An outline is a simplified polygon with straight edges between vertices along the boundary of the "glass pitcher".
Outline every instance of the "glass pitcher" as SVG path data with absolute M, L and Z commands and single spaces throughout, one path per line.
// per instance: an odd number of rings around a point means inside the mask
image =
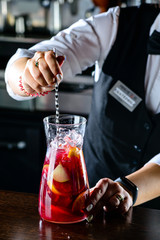
M 49 117 L 44 118 L 44 123 L 45 131 L 47 142 L 47 150 L 42 172 L 39 195 L 39 213 L 42 219 L 52 222 L 57 223 L 73 223 L 83 221 L 85 218 L 85 214 L 83 210 L 85 208 L 86 202 L 89 196 L 89 186 L 88 179 L 85 162 L 82 149 L 84 133 L 85 132 L 86 120 L 84 117 L 72 115 L 60 115 L 58 125 L 56 122 L 56 116 L 47 116 Z

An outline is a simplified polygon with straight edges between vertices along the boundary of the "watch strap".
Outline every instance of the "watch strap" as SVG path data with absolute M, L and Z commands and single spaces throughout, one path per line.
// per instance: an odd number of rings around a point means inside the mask
M 133 205 L 134 205 L 137 199 L 138 193 L 138 187 L 131 181 L 127 178 L 125 177 L 120 177 L 116 179 L 115 182 L 119 182 L 121 184 L 126 188 L 132 193 L 133 201 Z

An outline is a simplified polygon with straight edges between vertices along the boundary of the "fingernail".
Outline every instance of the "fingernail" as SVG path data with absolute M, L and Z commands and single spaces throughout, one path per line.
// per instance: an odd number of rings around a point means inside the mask
M 93 208 L 93 204 L 89 204 L 86 208 L 86 209 L 88 212 L 92 210 Z
M 56 77 L 58 81 L 62 81 L 63 78 L 61 74 L 57 74 Z
M 93 215 L 90 215 L 85 219 L 89 222 L 91 222 L 93 219 Z

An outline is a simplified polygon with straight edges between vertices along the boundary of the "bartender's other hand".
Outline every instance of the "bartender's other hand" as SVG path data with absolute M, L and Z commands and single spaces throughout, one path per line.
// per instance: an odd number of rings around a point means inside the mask
M 63 74 L 61 69 L 61 65 L 62 65 L 64 60 L 64 56 L 55 56 L 54 52 L 51 50 L 52 51 L 48 51 L 40 52 L 41 51 L 36 52 L 33 58 L 27 60 L 27 62 L 24 70 L 22 74 L 22 84 L 24 88 L 27 92 L 31 94 L 36 93 L 40 93 L 43 91 L 52 91 L 55 87 L 56 78 L 57 79 L 59 83 L 63 78 Z
M 92 220 L 99 212 L 103 210 L 107 212 L 112 211 L 116 211 L 120 213 L 121 214 L 125 214 L 129 210 L 133 203 L 132 196 L 117 182 L 115 182 L 108 178 L 104 178 L 100 180 L 99 180 L 95 187 L 91 189 L 91 195 L 86 210 L 87 218 L 88 222 L 92 221 Z

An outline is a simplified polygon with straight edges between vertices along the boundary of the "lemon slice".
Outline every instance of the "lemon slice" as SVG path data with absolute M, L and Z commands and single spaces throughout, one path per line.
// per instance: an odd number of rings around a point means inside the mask
M 76 199 L 74 201 L 72 207 L 72 212 L 78 212 L 85 208 L 86 199 L 88 198 L 89 194 L 89 190 L 87 190 L 78 195 Z
M 61 183 L 69 181 L 70 179 L 66 170 L 62 165 L 63 164 L 60 164 L 54 169 L 53 174 L 53 179 L 56 181 Z
M 74 157 L 79 157 L 79 148 L 77 147 L 71 147 L 71 149 L 69 151 L 68 156 L 69 158 Z
M 48 186 L 53 193 L 59 195 L 64 195 L 56 189 L 52 182 L 53 181 L 48 180 L 50 181 L 47 182 Z
M 49 164 L 45 164 L 43 167 L 42 171 L 43 171 L 47 172 L 48 170 Z

